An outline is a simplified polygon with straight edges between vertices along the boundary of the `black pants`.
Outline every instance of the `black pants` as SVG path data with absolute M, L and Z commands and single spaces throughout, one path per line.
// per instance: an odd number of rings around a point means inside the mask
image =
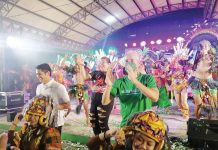
M 58 130 L 61 136 L 62 128 L 62 126 L 58 126 L 58 127 L 55 128 L 58 129 Z
M 91 101 L 90 114 L 90 122 L 91 122 L 94 134 L 97 135 L 108 130 L 109 130 L 108 122 L 109 118 L 109 116 L 113 107 L 114 101 L 111 102 L 107 105 L 102 105 L 101 100 L 102 102 L 102 97 L 103 93 L 92 93 Z

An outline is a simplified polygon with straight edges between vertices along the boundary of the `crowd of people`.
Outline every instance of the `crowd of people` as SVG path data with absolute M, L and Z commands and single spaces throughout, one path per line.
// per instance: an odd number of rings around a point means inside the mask
M 216 62 L 217 56 L 216 51 L 209 41 L 202 40 L 198 43 L 200 48 L 195 51 L 195 55 L 190 56 L 193 52 L 183 47 L 181 42 L 169 57 L 163 56 L 157 58 L 155 52 L 150 52 L 142 53 L 141 51 L 131 50 L 126 51 L 124 57 L 112 62 L 108 57 L 104 56 L 98 59 L 95 69 L 89 68 L 87 62 L 78 54 L 72 58 L 74 63 L 69 65 L 65 63 L 68 56 L 67 53 L 63 60 L 57 64 L 41 64 L 36 67 L 36 75 L 40 83 L 36 89 L 36 96 L 32 99 L 24 106 L 22 114 L 18 114 L 12 123 L 7 136 L 2 133 L 1 142 L 7 145 L 9 149 L 22 149 L 26 150 L 31 149 L 61 149 L 61 138 L 62 128 L 65 119 L 72 110 L 71 106 L 70 99 L 77 99 L 78 105 L 75 112 L 80 113 L 81 107 L 84 106 L 87 126 L 91 127 L 95 136 L 90 139 L 87 145 L 90 150 L 105 149 L 140 149 L 159 150 L 168 145 L 167 138 L 167 126 L 161 118 L 155 112 L 156 109 L 164 108 L 167 109 L 172 105 L 170 98 L 169 93 L 173 94 L 179 109 L 185 119 L 189 119 L 190 115 L 188 101 L 188 95 L 187 88 L 191 87 L 193 95 L 195 107 L 195 116 L 198 120 L 201 116 L 201 109 L 205 109 L 209 110 L 208 116 L 209 120 L 213 117 L 212 113 L 216 114 L 218 81 L 216 76 L 218 71 Z M 113 130 L 109 129 L 108 122 L 114 103 L 114 97 L 119 98 L 120 104 L 120 114 L 122 118 L 119 129 Z M 15 132 L 16 127 L 22 118 L 22 115 L 28 123 L 25 123 L 19 132 Z M 114 135 L 116 143 L 112 145 L 110 140 Z M 69 73 L 72 75 L 70 79 L 66 79 Z M 148 67 L 148 61 L 152 62 Z M 91 102 L 88 101 L 91 96 Z

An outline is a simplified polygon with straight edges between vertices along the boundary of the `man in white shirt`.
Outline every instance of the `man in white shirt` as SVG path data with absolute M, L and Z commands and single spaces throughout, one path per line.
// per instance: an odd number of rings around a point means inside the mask
M 36 95 L 42 95 L 50 98 L 53 100 L 53 104 L 54 110 L 52 114 L 53 115 L 53 119 L 50 121 L 49 122 L 49 126 L 54 127 L 56 127 L 60 132 L 61 133 L 62 126 L 64 125 L 65 118 L 69 113 L 71 109 L 70 100 L 68 93 L 64 85 L 61 84 L 55 81 L 51 78 L 52 72 L 50 67 L 48 64 L 44 63 L 45 64 L 41 64 L 36 67 L 36 75 L 39 80 L 42 83 L 38 85 L 36 91 Z M 68 111 L 68 113 L 65 113 L 65 109 L 69 110 Z

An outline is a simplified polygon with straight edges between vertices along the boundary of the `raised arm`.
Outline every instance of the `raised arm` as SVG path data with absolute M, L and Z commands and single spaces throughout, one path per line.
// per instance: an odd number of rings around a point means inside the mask
M 66 53 L 63 59 L 62 61 L 61 59 L 59 66 L 60 64 L 60 67 L 64 68 L 65 66 L 66 59 L 70 56 Z
M 112 73 L 112 70 L 114 66 L 115 66 L 117 62 L 113 62 L 108 69 L 107 74 L 106 72 L 106 77 L 105 81 L 106 85 L 106 88 L 103 94 L 102 99 L 102 104 L 105 105 L 109 104 L 114 98 L 110 93 L 110 92 L 112 88 L 113 83 L 115 79 Z
M 134 72 L 132 68 L 129 64 L 127 67 L 128 78 L 135 84 L 135 85 L 145 96 L 149 98 L 153 101 L 155 102 L 158 101 L 159 95 L 159 93 L 158 88 L 149 88 L 144 85 L 139 81 L 137 79 L 137 73 L 135 70 Z

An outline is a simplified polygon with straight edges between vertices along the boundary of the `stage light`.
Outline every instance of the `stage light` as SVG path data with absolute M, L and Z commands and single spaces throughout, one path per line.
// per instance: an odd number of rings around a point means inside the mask
M 20 39 L 15 37 L 10 36 L 8 37 L 7 38 L 6 42 L 9 47 L 14 48 L 18 48 L 22 47 L 23 43 Z
M 136 34 L 130 34 L 132 35 L 128 35 L 131 37 L 136 37 Z
M 183 42 L 184 40 L 184 38 L 182 37 L 177 37 L 176 41 L 177 39 L 177 42 Z
M 123 45 L 126 47 L 128 47 L 128 44 L 126 43 Z
M 134 47 L 136 47 L 136 43 L 134 41 L 133 46 Z
M 171 43 L 171 39 L 167 39 L 167 43 Z
M 15 49 L 24 50 L 28 49 L 29 50 L 33 49 L 41 45 L 37 44 L 37 46 L 32 40 L 24 38 L 16 37 L 12 36 L 8 36 L 6 40 L 6 43 L 8 47 Z
M 116 21 L 115 17 L 111 16 L 109 16 L 105 19 L 105 23 L 106 22 L 110 24 L 114 23 Z
M 151 46 L 152 45 L 156 43 L 153 41 L 150 42 Z
M 143 40 L 140 44 L 141 47 L 144 47 L 146 44 L 145 40 L 144 42 Z
M 156 44 L 160 45 L 162 42 L 162 40 L 158 39 L 156 42 Z

